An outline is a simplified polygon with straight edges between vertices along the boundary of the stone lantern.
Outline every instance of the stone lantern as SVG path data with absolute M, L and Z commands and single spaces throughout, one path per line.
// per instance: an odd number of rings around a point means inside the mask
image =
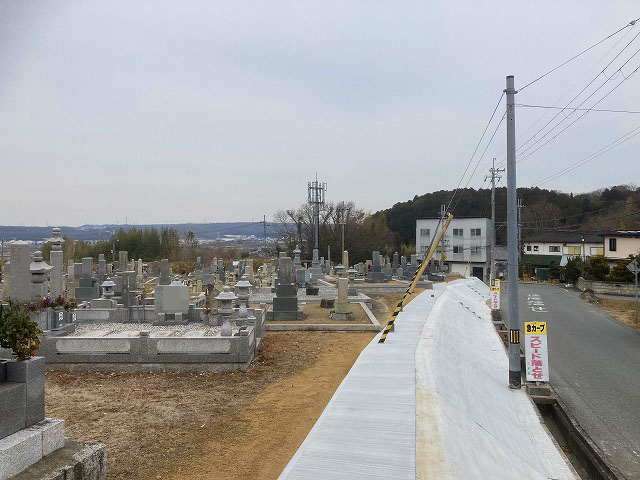
M 247 311 L 248 303 L 250 292 L 251 284 L 248 280 L 248 275 L 244 274 L 241 278 L 242 279 L 235 284 L 235 292 L 237 296 L 239 305 L 239 309 L 237 323 L 240 326 L 245 325 L 247 320 L 248 313 Z
M 216 298 L 219 304 L 218 311 L 219 315 L 223 318 L 221 336 L 232 336 L 232 329 L 230 323 L 230 317 L 233 312 L 233 303 L 238 297 L 231 291 L 229 286 L 225 286 L 222 292 L 220 292 Z
M 110 277 L 106 277 L 108 278 L 100 285 L 103 289 L 103 298 L 107 299 L 111 299 L 114 295 L 114 290 L 113 290 L 116 285 L 115 282 L 112 281 Z
M 33 287 L 32 290 L 32 294 L 33 298 L 39 297 L 43 298 L 46 297 L 47 291 L 46 281 L 48 272 L 53 268 L 43 261 L 42 251 L 36 251 L 33 256 L 33 260 L 30 264 L 31 282 Z
M 348 280 L 349 280 L 348 291 L 348 295 L 352 296 L 357 295 L 357 292 L 355 284 L 355 280 L 357 272 L 357 270 L 352 267 L 347 270 Z

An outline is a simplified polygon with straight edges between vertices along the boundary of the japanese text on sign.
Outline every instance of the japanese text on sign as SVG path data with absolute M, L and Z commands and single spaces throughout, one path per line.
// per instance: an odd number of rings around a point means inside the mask
M 546 322 L 524 322 L 525 345 L 526 373 L 527 381 L 549 381 L 549 370 L 547 340 L 547 327 Z
M 498 286 L 492 286 L 491 289 L 491 309 L 494 310 L 500 310 L 500 287 Z

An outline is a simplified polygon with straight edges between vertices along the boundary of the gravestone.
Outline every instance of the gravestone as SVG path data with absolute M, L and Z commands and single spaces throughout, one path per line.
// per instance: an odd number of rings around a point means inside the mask
M 98 264 L 97 277 L 99 282 L 102 282 L 106 280 L 107 274 L 107 265 L 104 254 L 99 254 L 98 260 Z
M 82 273 L 81 277 L 78 281 L 78 285 L 75 290 L 75 297 L 78 302 L 88 301 L 94 299 L 100 298 L 99 285 L 96 278 L 93 275 L 93 257 L 83 257 L 81 266 Z
M 162 285 L 170 285 L 171 281 L 169 265 L 168 259 L 161 259 L 160 266 L 160 275 L 159 284 Z
M 33 256 L 33 260 L 30 264 L 30 268 L 32 288 L 32 299 L 37 300 L 40 298 L 45 298 L 47 295 L 47 287 L 46 283 L 47 275 L 52 268 L 43 260 L 42 251 L 36 251 Z
M 168 285 L 157 285 L 154 290 L 154 295 L 155 299 L 154 306 L 155 311 L 159 318 L 153 325 L 159 325 L 175 323 L 182 323 L 182 316 L 188 312 L 189 308 L 189 287 L 178 280 L 177 280 Z
M 126 251 L 119 251 L 119 255 L 118 270 L 121 271 L 126 271 L 129 269 L 128 266 L 128 252 Z
M 287 321 L 292 320 L 299 320 L 303 318 L 303 314 L 302 310 L 298 308 L 297 290 L 294 283 L 293 263 L 291 257 L 282 257 L 279 262 L 278 279 L 272 309 L 267 312 L 267 318 L 271 320 L 283 320 Z
M 50 295 L 53 300 L 60 296 L 64 296 L 64 284 L 63 280 L 64 268 L 64 262 L 62 248 L 63 239 L 60 234 L 60 228 L 54 227 L 52 230 L 52 238 L 49 240 L 51 244 L 50 259 L 51 266 L 52 268 L 50 274 Z
M 385 276 L 382 270 L 380 253 L 377 251 L 373 251 L 372 256 L 373 262 L 371 270 L 367 274 L 366 282 L 371 283 L 381 283 L 385 282 Z
M 399 257 L 398 252 L 395 252 L 393 255 L 392 259 L 392 263 L 391 265 L 392 269 L 396 270 L 398 268 L 399 264 Z
M 10 253 L 10 261 L 9 284 L 4 293 L 4 298 L 10 298 L 19 303 L 26 303 L 31 301 L 32 297 L 30 263 L 31 265 L 30 248 L 30 243 L 23 241 L 14 241 L 9 243 Z
M 330 318 L 338 320 L 348 320 L 352 318 L 352 313 L 348 301 L 348 278 L 338 278 L 337 281 L 338 297 L 335 303 L 335 310 L 331 313 Z
M 324 279 L 324 275 L 321 267 L 319 257 L 319 253 L 318 249 L 313 249 L 313 253 L 312 266 L 310 270 L 311 278 L 312 281 L 315 282 L 320 279 Z

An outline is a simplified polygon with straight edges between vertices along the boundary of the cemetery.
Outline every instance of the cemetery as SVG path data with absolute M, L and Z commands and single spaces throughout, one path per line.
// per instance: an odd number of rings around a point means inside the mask
M 335 266 L 314 252 L 313 259 L 303 265 L 298 247 L 291 258 L 283 252 L 254 269 L 252 258 L 234 260 L 215 258 L 206 266 L 198 256 L 193 271 L 174 274 L 167 258 L 159 261 L 130 260 L 127 251 L 117 251 L 117 260 L 108 261 L 103 254 L 78 260 L 64 258 L 61 229 L 53 227 L 51 238 L 44 240 L 51 245 L 48 262 L 39 246 L 20 240 L 7 243 L 10 260 L 3 265 L 1 289 L 4 305 L 16 305 L 37 330 L 34 356 L 24 361 L 28 368 L 18 375 L 13 366 L 20 365 L 11 349 L 0 348 L 0 392 L 0 459 L 12 459 L 1 463 L 0 480 L 13 475 L 73 468 L 84 473 L 79 478 L 107 478 L 106 449 L 102 443 L 78 441 L 65 437 L 65 421 L 45 417 L 44 373 L 48 369 L 55 395 L 75 396 L 66 387 L 62 393 L 55 385 L 70 378 L 90 382 L 110 383 L 109 378 L 138 374 L 145 390 L 163 382 L 155 374 L 204 375 L 223 385 L 229 377 L 220 377 L 226 372 L 253 369 L 272 354 L 263 352 L 267 332 L 275 344 L 286 342 L 291 353 L 301 342 L 313 350 L 313 345 L 343 345 L 340 350 L 357 352 L 358 346 L 343 346 L 349 338 L 369 340 L 382 327 L 397 298 L 407 287 L 417 265 L 395 256 L 393 262 L 374 251 L 369 262 L 350 265 L 348 251 L 342 253 L 342 262 Z M 270 371 L 275 380 L 286 373 L 290 361 L 302 368 L 301 358 L 284 356 L 285 350 L 277 354 L 282 371 Z M 46 408 L 78 418 L 79 413 L 61 407 L 64 403 Z M 81 439 L 93 426 L 80 422 L 85 427 L 72 430 Z M 342 374 L 335 372 L 325 388 L 329 393 Z M 126 456 L 121 439 L 113 440 L 121 455 Z M 119 395 L 121 388 L 111 382 L 112 394 Z M 75 466 L 66 465 L 69 453 L 76 461 Z M 88 436 L 102 440 L 104 433 Z M 117 463 L 116 472 L 127 468 Z M 317 337 L 321 330 L 328 336 Z M 422 287 L 429 288 L 429 282 L 423 282 Z

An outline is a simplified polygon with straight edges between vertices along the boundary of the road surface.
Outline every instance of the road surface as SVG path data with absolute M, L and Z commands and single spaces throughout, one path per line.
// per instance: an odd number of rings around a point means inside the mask
M 578 292 L 557 286 L 520 283 L 519 288 L 521 322 L 530 321 L 547 321 L 550 369 L 550 383 L 584 429 L 627 479 L 640 479 L 640 331 L 621 324 L 598 308 L 579 298 Z M 537 294 L 544 306 L 537 310 L 527 305 L 527 300 Z

